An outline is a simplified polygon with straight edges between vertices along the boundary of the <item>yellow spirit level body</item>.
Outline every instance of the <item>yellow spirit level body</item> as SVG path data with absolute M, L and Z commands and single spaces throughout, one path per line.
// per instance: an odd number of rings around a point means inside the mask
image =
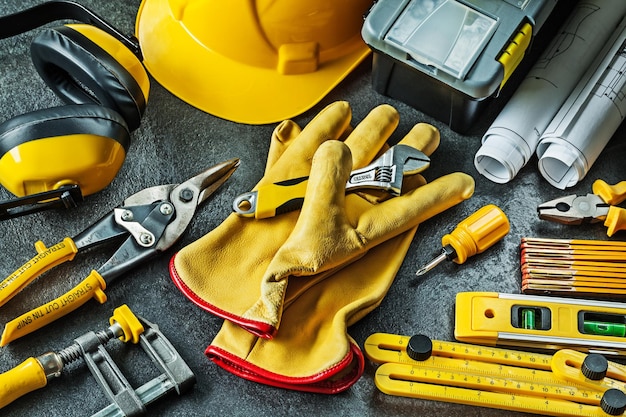
M 589 352 L 626 356 L 626 303 L 608 302 L 601 301 L 490 292 L 462 292 L 457 294 L 455 313 L 455 339 L 464 342 L 492 346 L 509 346 L 535 349 L 556 350 L 566 348 Z

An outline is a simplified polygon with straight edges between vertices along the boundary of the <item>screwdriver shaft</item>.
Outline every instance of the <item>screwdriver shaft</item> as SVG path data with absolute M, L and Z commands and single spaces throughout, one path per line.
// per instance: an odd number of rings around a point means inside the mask
M 434 268 L 445 260 L 453 259 L 457 256 L 454 250 L 451 246 L 447 245 L 443 247 L 441 254 L 422 267 L 417 270 L 416 275 L 419 276 L 423 275 L 429 271 Z

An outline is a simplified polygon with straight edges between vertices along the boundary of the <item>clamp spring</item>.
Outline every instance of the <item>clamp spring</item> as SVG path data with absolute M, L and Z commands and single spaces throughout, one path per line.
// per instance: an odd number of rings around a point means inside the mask
M 71 363 L 79 359 L 83 356 L 81 348 L 79 344 L 75 342 L 75 343 L 62 350 L 58 352 L 58 354 L 62 360 L 64 365 Z M 115 336 L 114 332 L 111 328 L 99 331 L 94 333 L 100 344 L 104 345 L 109 341 Z

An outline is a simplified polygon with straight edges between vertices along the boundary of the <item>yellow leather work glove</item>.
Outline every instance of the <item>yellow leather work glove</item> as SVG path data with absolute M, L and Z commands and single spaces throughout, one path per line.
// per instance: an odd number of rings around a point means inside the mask
M 470 196 L 473 191 L 473 180 L 464 174 L 454 174 L 458 182 L 437 180 L 400 196 L 374 205 L 356 195 L 345 195 L 345 184 L 352 168 L 350 149 L 339 141 L 329 141 L 321 145 L 315 155 L 314 164 L 310 174 L 304 204 L 294 230 L 271 261 L 261 281 L 261 294 L 257 301 L 243 316 L 255 322 L 263 322 L 277 329 L 280 322 L 285 295 L 288 283 L 293 277 L 314 276 L 345 265 L 363 256 L 368 250 L 385 241 L 416 226 L 436 214 Z M 305 286 L 312 284 L 300 277 L 299 283 Z M 468 182 L 471 186 L 468 192 Z
M 383 225 L 389 222 L 395 225 L 412 219 L 413 226 L 404 232 L 372 248 L 364 257 L 341 268 L 335 268 L 327 279 L 311 281 L 308 277 L 291 277 L 287 286 L 280 329 L 272 339 L 263 339 L 251 334 L 233 323 L 226 321 L 206 351 L 207 356 L 224 369 L 246 379 L 282 388 L 331 394 L 344 391 L 357 381 L 363 372 L 364 360 L 360 349 L 347 332 L 348 327 L 378 306 L 389 289 L 416 232 L 417 224 L 470 196 L 473 191 L 473 180 L 465 174 L 450 174 L 426 185 L 420 176 L 408 177 L 403 190 L 415 195 L 411 207 L 397 206 L 395 212 L 372 213 L 372 222 L 379 218 Z M 308 212 L 324 206 L 324 217 L 332 225 L 342 224 L 344 192 L 341 188 L 350 166 L 347 148 L 340 143 L 329 143 L 321 145 L 315 156 L 310 182 L 328 181 L 333 183 L 308 190 L 300 218 L 294 232 L 278 252 L 269 269 L 277 262 L 295 266 L 295 259 L 302 263 L 308 249 L 292 244 L 308 233 L 315 234 L 321 232 Z M 404 140 L 430 154 L 438 144 L 438 134 L 428 125 L 417 125 Z M 340 254 L 350 246 L 350 238 L 326 243 L 330 249 L 322 252 Z M 367 218 L 360 226 L 371 236 L 377 234 L 377 225 L 370 225 Z M 313 199 L 322 188 L 334 192 Z M 353 232 L 359 242 L 368 241 L 364 234 Z M 401 198 L 397 197 L 370 209 L 375 210 Z M 356 231 L 351 227 L 344 227 L 349 231 Z
M 227 217 L 223 223 L 203 237 L 185 247 L 173 257 L 170 266 L 170 273 L 177 287 L 196 304 L 218 316 L 232 321 L 263 337 L 271 337 L 275 332 L 277 322 L 244 317 L 244 313 L 254 305 L 261 295 L 261 283 L 263 275 L 271 260 L 293 230 L 300 211 L 293 211 L 271 218 L 260 220 L 240 216 L 234 213 Z M 315 152 L 322 142 L 345 139 L 345 144 L 351 149 L 353 169 L 366 166 L 374 159 L 398 124 L 398 114 L 392 107 L 385 105 L 376 108 L 351 132 L 351 110 L 347 102 L 336 102 L 324 109 L 301 131 L 295 123 L 287 121 L 280 124 L 273 135 L 266 172 L 259 185 L 310 175 L 311 161 Z

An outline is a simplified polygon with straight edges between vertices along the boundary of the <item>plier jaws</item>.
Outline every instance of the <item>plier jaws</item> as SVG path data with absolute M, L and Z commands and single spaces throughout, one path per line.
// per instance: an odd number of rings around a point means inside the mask
M 537 206 L 538 215 L 540 219 L 570 225 L 578 225 L 586 223 L 594 223 L 604 221 L 609 211 L 610 206 L 606 203 L 596 194 L 589 194 L 582 196 L 574 195 L 570 195 L 545 202 Z

